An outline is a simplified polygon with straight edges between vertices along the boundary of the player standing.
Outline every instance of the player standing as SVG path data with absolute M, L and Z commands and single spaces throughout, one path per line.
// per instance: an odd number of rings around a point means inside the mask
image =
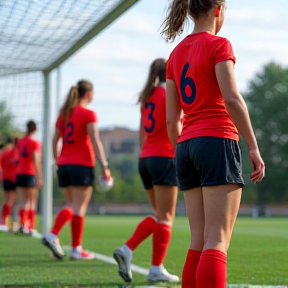
M 242 176 L 242 165 L 238 131 L 244 138 L 249 150 L 249 155 L 254 170 L 250 179 L 255 182 L 261 181 L 264 176 L 265 166 L 260 154 L 255 136 L 251 125 L 247 107 L 237 88 L 234 73 L 235 58 L 231 44 L 227 39 L 216 36 L 223 24 L 226 6 L 224 0 L 193 0 L 189 1 L 174 0 L 171 4 L 168 16 L 164 24 L 163 32 L 169 40 L 173 40 L 182 30 L 187 14 L 192 17 L 195 23 L 193 33 L 185 38 L 171 53 L 167 66 L 167 126 L 169 137 L 174 147 L 177 143 L 176 162 L 180 190 L 184 191 L 184 198 L 192 237 L 182 275 L 182 288 L 226 288 L 226 270 L 227 254 L 234 225 L 239 207 L 242 189 L 244 184 Z M 179 127 L 181 108 L 184 113 L 183 128 L 181 133 Z
M 154 212 L 154 216 L 148 216 L 141 221 L 131 237 L 123 246 L 114 251 L 114 257 L 118 264 L 119 272 L 120 276 L 127 282 L 132 281 L 131 263 L 132 253 L 142 241 L 153 233 L 153 245 L 152 266 L 147 280 L 154 281 L 164 281 L 179 282 L 179 277 L 169 274 L 163 266 L 163 262 L 168 248 L 171 236 L 172 224 L 175 215 L 178 189 L 177 184 L 174 154 L 174 150 L 169 140 L 166 127 L 166 120 L 165 103 L 166 93 L 165 89 L 166 75 L 166 59 L 156 59 L 151 65 L 148 77 L 147 83 L 140 95 L 139 102 L 141 106 L 140 141 L 141 152 L 139 162 L 139 172 Z
M 100 139 L 97 124 L 98 121 L 96 113 L 86 108 L 89 103 L 93 100 L 93 84 L 87 81 L 83 80 L 72 87 L 58 117 L 55 131 L 53 139 L 53 150 L 54 158 L 58 166 L 58 175 L 59 185 L 62 189 L 67 203 L 72 203 L 62 209 L 57 215 L 53 226 L 51 232 L 44 235 L 42 241 L 51 251 L 56 258 L 61 259 L 64 257 L 64 252 L 59 243 L 58 235 L 65 223 L 71 221 L 72 247 L 70 258 L 72 260 L 82 259 L 87 260 L 94 259 L 94 254 L 86 252 L 81 245 L 84 226 L 84 217 L 91 197 L 94 178 L 95 154 L 97 156 L 102 166 L 104 178 L 109 179 L 110 175 L 102 143 Z M 60 138 L 64 139 L 60 155 L 58 155 L 57 148 L 57 144 Z
M 19 197 L 19 209 L 20 227 L 19 232 L 27 234 L 32 232 L 33 228 L 34 230 L 35 216 L 37 207 L 38 189 L 42 187 L 43 183 L 42 173 L 41 154 L 41 147 L 40 142 L 34 139 L 35 134 L 37 131 L 37 127 L 34 121 L 30 120 L 27 124 L 27 129 L 25 137 L 19 139 L 17 143 L 18 157 L 17 156 L 18 162 L 16 169 L 16 181 L 17 193 Z
M 16 149 L 15 145 L 17 140 L 9 137 L 6 142 L 5 148 L 1 155 L 1 159 L 3 184 L 3 188 L 5 193 L 5 197 L 4 204 L 2 208 L 2 213 L 1 218 L 0 225 L 4 225 L 7 228 L 7 219 L 11 214 L 15 199 L 16 179 L 16 170 L 17 156 Z

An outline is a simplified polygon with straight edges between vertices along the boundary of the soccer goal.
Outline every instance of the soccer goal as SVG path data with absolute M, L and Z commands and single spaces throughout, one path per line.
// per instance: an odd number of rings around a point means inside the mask
M 13 123 L 13 127 L 22 132 L 26 122 L 31 118 L 37 122 L 39 129 L 39 139 L 43 144 L 43 167 L 44 185 L 41 197 L 42 232 L 47 232 L 51 226 L 52 218 L 52 161 L 51 132 L 54 120 L 52 114 L 55 107 L 54 103 L 59 96 L 60 77 L 59 68 L 69 57 L 116 19 L 134 4 L 138 0 L 61 0 L 57 1 L 39 0 L 0 0 L 0 7 L 0 114 L 0 120 Z

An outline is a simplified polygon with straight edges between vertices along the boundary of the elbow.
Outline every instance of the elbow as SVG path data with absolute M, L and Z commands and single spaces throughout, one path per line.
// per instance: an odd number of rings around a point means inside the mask
M 229 97 L 225 98 L 225 104 L 228 109 L 230 108 L 231 109 L 235 109 L 236 107 L 236 110 L 239 106 L 246 105 L 241 96 L 237 94 L 238 95 L 234 94 L 236 95 L 232 95 Z
M 171 127 L 172 126 L 174 121 L 173 122 L 173 118 L 172 120 L 169 116 L 169 118 L 166 118 L 166 125 L 167 129 Z

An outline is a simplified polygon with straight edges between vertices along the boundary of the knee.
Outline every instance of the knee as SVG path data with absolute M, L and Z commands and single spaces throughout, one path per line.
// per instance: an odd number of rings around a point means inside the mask
M 231 234 L 229 233 L 221 233 L 219 230 L 219 233 L 215 233 L 208 235 L 204 238 L 204 250 L 211 249 L 219 250 L 225 253 L 227 253 L 227 252 L 229 248 L 231 238 Z
M 168 212 L 160 213 L 162 212 L 157 212 L 157 221 L 160 222 L 164 222 L 172 224 L 173 223 L 174 215 L 172 213 Z

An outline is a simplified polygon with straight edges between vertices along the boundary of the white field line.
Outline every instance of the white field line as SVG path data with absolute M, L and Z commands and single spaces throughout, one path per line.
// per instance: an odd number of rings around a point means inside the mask
M 239 284 L 227 284 L 227 288 L 288 288 L 288 286 L 266 286 L 257 285 Z M 101 254 L 91 251 L 89 252 L 94 253 L 95 257 L 95 259 L 97 259 L 110 264 L 117 265 L 116 261 L 111 257 Z M 149 273 L 149 269 L 144 268 L 133 264 L 131 264 L 131 270 L 134 272 L 147 276 Z M 38 239 L 42 239 L 42 235 L 38 232 L 34 232 L 31 236 Z M 71 250 L 70 246 L 66 246 L 62 248 L 67 251 Z M 154 287 L 153 286 L 149 286 L 149 288 L 153 288 Z M 137 286 L 133 286 L 133 288 L 137 288 Z M 155 288 L 157 287 L 155 285 L 154 288 Z

